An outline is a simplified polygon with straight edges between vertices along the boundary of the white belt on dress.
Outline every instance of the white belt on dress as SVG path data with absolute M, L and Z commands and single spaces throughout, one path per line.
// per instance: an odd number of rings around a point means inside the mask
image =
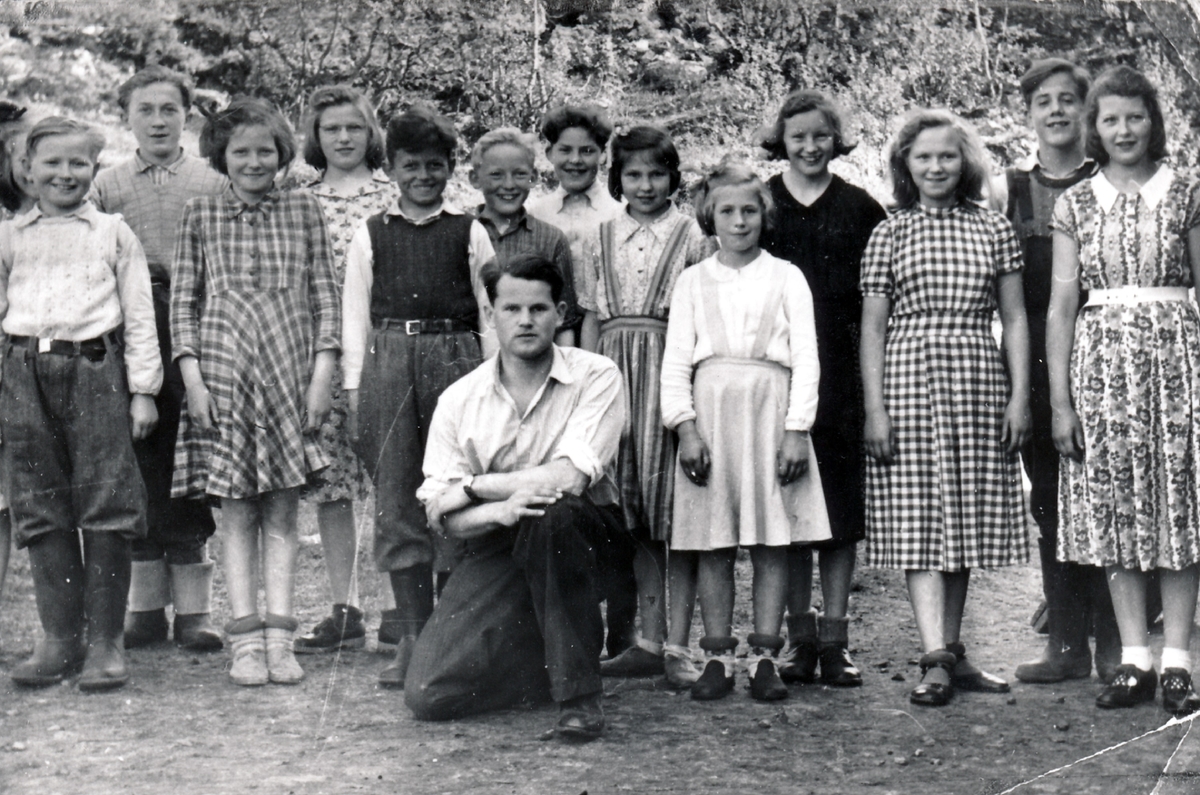
M 1088 299 L 1085 306 L 1106 305 L 1124 305 L 1128 306 L 1152 302 L 1189 301 L 1189 288 L 1183 287 L 1144 287 L 1128 286 L 1117 288 L 1100 288 L 1088 290 Z

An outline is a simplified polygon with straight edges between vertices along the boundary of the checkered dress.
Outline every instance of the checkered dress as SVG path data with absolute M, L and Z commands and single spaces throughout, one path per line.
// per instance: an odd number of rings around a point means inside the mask
M 893 302 L 884 361 L 884 400 L 896 437 L 896 458 L 890 466 L 868 458 L 866 508 L 869 564 L 880 567 L 950 571 L 1014 564 L 1028 559 L 1028 539 L 1017 455 L 1006 452 L 999 440 L 1009 387 L 1000 353 L 991 333 L 998 276 L 1021 269 L 1020 249 L 1010 223 L 1001 215 L 969 204 L 948 209 L 912 208 L 899 211 L 876 228 L 862 259 L 863 296 L 883 297 Z
M 229 190 L 220 195 L 195 198 L 185 208 L 175 255 L 171 305 L 171 326 L 174 356 L 197 356 L 202 375 L 216 405 L 216 429 L 206 434 L 192 422 L 186 409 L 181 413 L 171 497 L 208 495 L 243 499 L 274 490 L 305 485 L 309 474 L 329 465 L 315 435 L 301 432 L 314 351 L 339 349 L 340 314 L 330 244 L 320 206 L 311 195 L 273 192 L 255 206 L 246 206 Z

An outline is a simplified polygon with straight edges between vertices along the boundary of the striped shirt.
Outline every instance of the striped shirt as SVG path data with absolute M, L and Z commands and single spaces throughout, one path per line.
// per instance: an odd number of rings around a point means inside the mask
M 523 254 L 534 253 L 539 254 L 554 264 L 563 276 L 564 284 L 562 299 L 567 305 L 567 314 L 562 326 L 569 329 L 582 321 L 582 313 L 577 300 L 570 247 L 565 234 L 556 227 L 522 211 L 519 218 L 503 232 L 499 231 L 494 223 L 483 215 L 484 208 L 481 204 L 476 213 L 478 221 L 487 231 L 494 247 L 497 259 L 502 262 Z

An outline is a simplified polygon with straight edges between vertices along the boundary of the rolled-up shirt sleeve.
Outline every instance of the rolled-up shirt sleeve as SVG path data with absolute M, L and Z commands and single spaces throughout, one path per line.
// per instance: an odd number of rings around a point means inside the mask
M 370 329 L 370 297 L 373 284 L 373 254 L 368 226 L 363 222 L 354 233 L 346 254 L 346 267 L 342 295 L 342 364 L 344 388 L 349 390 L 359 388 L 367 341 Z
M 444 395 L 439 400 L 430 424 L 422 467 L 425 478 L 415 495 L 425 506 L 454 483 L 475 471 L 461 446 L 458 436 L 458 430 L 465 408 L 461 401 L 447 400 Z
M 626 421 L 626 411 L 622 376 L 614 364 L 591 375 L 567 426 L 551 456 L 551 460 L 565 458 L 578 470 L 589 479 L 589 485 L 594 486 L 605 474 L 616 457 L 620 440 Z

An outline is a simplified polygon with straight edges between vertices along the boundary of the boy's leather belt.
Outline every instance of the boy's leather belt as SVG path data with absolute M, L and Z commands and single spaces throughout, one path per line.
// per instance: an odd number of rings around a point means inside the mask
M 373 321 L 374 328 L 381 330 L 392 328 L 401 329 L 408 335 L 447 333 L 474 331 L 474 326 L 469 323 L 455 319 L 421 319 L 405 320 L 385 318 L 380 320 Z
M 9 335 L 8 340 L 11 344 L 24 347 L 39 354 L 50 354 L 66 356 L 93 355 L 105 353 L 108 349 L 105 337 L 112 337 L 111 334 L 80 341 L 59 340 L 17 335 Z

